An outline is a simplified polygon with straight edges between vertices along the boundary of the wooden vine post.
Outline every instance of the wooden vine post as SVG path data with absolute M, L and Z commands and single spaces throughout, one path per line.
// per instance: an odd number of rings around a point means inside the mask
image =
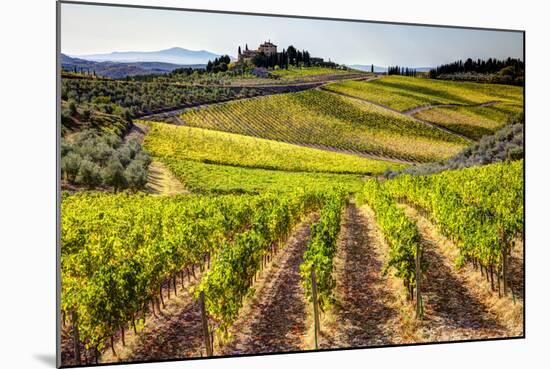
M 73 330 L 73 345 L 75 361 L 76 361 L 77 365 L 81 365 L 80 341 L 78 326 L 78 317 L 76 312 L 72 310 L 71 317 L 72 324 Z
M 320 331 L 319 312 L 317 295 L 317 291 L 315 271 L 315 265 L 312 265 L 311 272 L 311 277 L 312 295 L 314 314 L 314 335 L 315 349 L 318 350 L 318 336 Z
M 202 326 L 203 333 L 207 356 L 210 357 L 213 355 L 213 351 L 211 338 L 209 332 L 208 325 L 205 308 L 204 292 L 202 291 L 201 290 L 199 297 L 199 301 L 201 314 Z
M 421 247 L 419 241 L 416 246 L 415 268 L 416 290 L 416 318 L 421 320 L 423 313 L 422 299 L 421 292 Z
M 504 296 L 506 296 L 508 287 L 507 271 L 508 267 L 507 262 L 507 250 L 506 243 L 502 250 L 502 268 L 503 288 Z

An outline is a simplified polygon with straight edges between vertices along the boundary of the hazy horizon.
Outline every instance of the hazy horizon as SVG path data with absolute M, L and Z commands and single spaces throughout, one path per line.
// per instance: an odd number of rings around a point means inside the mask
M 193 50 L 236 56 L 238 46 L 256 49 L 261 42 L 269 40 L 278 45 L 278 51 L 293 44 L 296 48 L 310 51 L 311 55 L 344 64 L 374 64 L 379 66 L 402 65 L 417 67 L 430 67 L 470 57 L 474 59 L 494 57 L 499 59 L 510 57 L 523 59 L 523 32 L 461 29 L 436 27 L 289 18 L 151 9 L 73 4 L 61 4 L 61 51 L 65 54 L 75 56 L 131 51 L 155 51 L 177 47 Z

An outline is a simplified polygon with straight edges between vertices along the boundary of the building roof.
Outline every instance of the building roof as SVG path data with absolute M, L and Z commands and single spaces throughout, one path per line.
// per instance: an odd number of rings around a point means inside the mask
M 243 56 L 252 56 L 258 53 L 258 51 L 254 50 L 246 50 L 242 51 L 240 55 Z
M 265 42 L 261 44 L 260 43 L 260 47 L 274 47 L 278 46 L 274 44 L 269 41 L 268 41 L 266 42 Z

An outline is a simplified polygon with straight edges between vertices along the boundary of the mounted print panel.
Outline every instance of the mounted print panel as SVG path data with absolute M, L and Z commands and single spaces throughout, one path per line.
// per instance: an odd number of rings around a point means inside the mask
M 58 158 L 59 192 L 58 365 L 63 367 L 364 348 L 524 337 L 524 31 L 517 31 L 115 5 L 93 5 L 62 0 L 58 5 Z

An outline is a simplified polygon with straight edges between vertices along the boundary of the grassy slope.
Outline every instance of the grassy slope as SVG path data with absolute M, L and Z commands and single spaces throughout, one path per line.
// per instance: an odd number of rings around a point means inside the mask
M 413 116 L 442 125 L 454 131 L 459 132 L 475 140 L 479 140 L 482 136 L 494 133 L 505 125 L 509 120 L 510 116 L 523 112 L 523 107 L 520 105 L 504 103 L 499 103 L 492 106 L 482 107 L 456 107 L 436 108 L 417 112 Z
M 344 74 L 349 73 L 349 71 L 338 69 L 319 67 L 311 67 L 305 68 L 289 67 L 289 69 L 280 69 L 272 71 L 273 74 L 278 76 L 286 80 L 291 80 L 297 78 L 309 76 L 323 75 L 327 75 Z M 352 71 L 355 72 L 361 73 L 358 71 Z
M 353 191 L 359 190 L 362 182 L 360 175 L 330 174 L 324 173 L 290 172 L 260 169 L 255 169 L 204 163 L 188 160 L 172 160 L 165 158 L 162 160 L 182 183 L 184 183 L 185 187 L 193 192 L 204 193 L 248 193 L 253 194 L 267 192 L 285 192 L 292 191 L 298 188 L 310 189 L 330 187 L 336 185 L 342 185 Z
M 388 168 L 393 169 L 404 168 L 404 165 L 350 155 L 297 146 L 279 142 L 240 135 L 197 128 L 181 127 L 159 123 L 146 123 L 151 127 L 145 139 L 144 143 L 148 151 L 155 156 L 176 160 L 183 160 L 187 159 L 207 163 L 257 168 L 292 171 L 322 172 L 360 174 L 381 174 Z
M 515 86 L 461 82 L 446 81 L 398 76 L 388 76 L 368 82 L 360 81 L 347 81 L 326 85 L 325 88 L 335 92 L 340 92 L 382 104 L 391 108 L 403 111 L 419 106 L 430 104 L 477 104 L 492 101 L 500 101 L 521 105 L 523 96 L 523 88 Z
M 452 156 L 466 146 L 466 142 L 459 138 L 395 113 L 391 113 L 384 109 L 319 90 L 310 90 L 305 92 L 276 95 L 243 101 L 237 101 L 215 105 L 204 108 L 187 110 L 180 116 L 187 125 L 283 141 L 323 145 L 421 161 L 438 160 Z

